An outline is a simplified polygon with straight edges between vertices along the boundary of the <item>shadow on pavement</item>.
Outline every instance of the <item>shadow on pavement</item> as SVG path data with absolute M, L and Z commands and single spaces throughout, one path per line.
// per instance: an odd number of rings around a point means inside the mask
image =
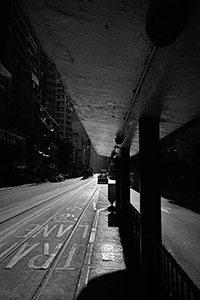
M 130 285 L 128 282 L 128 278 L 127 274 L 125 270 L 120 270 L 122 271 L 117 271 L 105 274 L 95 278 L 88 282 L 88 285 L 82 290 L 77 299 L 78 300 L 119 300 L 123 298 L 124 298 L 128 299 L 131 294 L 132 299 L 139 299 L 134 297 L 133 289 L 131 293 Z
M 85 287 L 80 292 L 76 300 L 116 300 L 127 299 L 140 300 L 140 277 L 135 263 L 133 266 L 133 253 L 131 253 L 130 245 L 127 238 L 127 234 L 126 230 L 120 230 L 119 218 L 117 214 L 117 209 L 111 200 L 111 206 L 108 206 L 108 199 L 100 193 L 99 204 L 102 207 L 107 207 L 107 209 L 102 210 L 99 216 L 97 231 L 95 241 L 94 252 L 90 270 L 90 279 Z M 108 259 L 102 259 L 102 245 L 111 246 L 106 249 L 104 254 L 108 254 Z M 114 252 L 115 259 L 111 258 L 113 253 Z M 121 251 L 120 246 L 123 250 L 123 254 Z M 123 263 L 121 260 L 121 254 L 122 256 Z

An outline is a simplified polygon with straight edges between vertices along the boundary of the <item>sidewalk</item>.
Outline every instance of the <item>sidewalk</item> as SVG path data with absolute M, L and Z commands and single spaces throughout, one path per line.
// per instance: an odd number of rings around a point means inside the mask
M 130 298 L 137 300 L 139 299 L 137 292 L 137 286 L 134 287 L 134 282 L 131 281 L 127 274 L 124 260 L 124 256 L 119 233 L 119 229 L 116 225 L 116 214 L 109 211 L 110 204 L 107 198 L 105 185 L 100 188 L 99 198 L 97 206 L 96 218 L 95 218 L 89 242 L 90 251 L 88 251 L 90 258 L 86 255 L 84 266 L 80 280 L 79 295 L 76 299 L 79 300 L 111 300 L 115 300 L 132 297 Z M 88 268 L 85 267 L 88 263 Z M 82 282 L 85 281 L 85 284 Z

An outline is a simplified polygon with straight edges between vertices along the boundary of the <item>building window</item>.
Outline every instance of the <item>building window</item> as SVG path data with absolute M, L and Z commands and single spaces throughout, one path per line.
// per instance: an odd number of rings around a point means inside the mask
M 8 82 L 6 78 L 0 75 L 0 87 L 3 91 L 4 89 L 4 92 L 8 93 Z

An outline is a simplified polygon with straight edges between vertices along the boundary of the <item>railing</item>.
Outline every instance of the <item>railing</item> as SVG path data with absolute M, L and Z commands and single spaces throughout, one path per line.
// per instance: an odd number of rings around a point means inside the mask
M 128 244 L 132 246 L 131 252 L 134 254 L 132 256 L 139 264 L 140 260 L 140 213 L 128 202 L 126 202 L 127 209 L 126 210 L 126 223 L 127 227 L 129 222 L 129 241 L 131 242 Z M 131 241 L 132 239 L 132 243 Z
M 157 295 L 159 295 L 160 299 L 179 300 L 200 300 L 200 291 L 197 287 L 185 272 L 163 245 L 159 245 L 155 243 L 151 236 L 149 236 L 151 250 L 154 252 L 154 262 L 153 266 L 154 270 L 152 270 L 154 285 L 157 290 Z M 124 208 L 125 217 L 123 223 L 124 231 L 126 231 L 125 238 L 128 239 L 125 244 L 130 245 L 128 246 L 129 258 L 129 263 L 132 265 L 137 265 L 139 271 L 140 257 L 141 250 L 140 247 L 140 214 L 130 203 L 126 201 Z M 133 261 L 130 263 L 130 260 L 135 260 Z
M 181 300 L 199 300 L 200 298 L 200 291 L 197 287 L 181 267 L 168 251 L 166 249 L 163 245 L 160 246 L 154 243 L 155 247 L 155 250 L 157 254 L 156 256 L 157 258 L 161 258 L 161 274 L 160 274 L 162 279 L 161 284 L 162 284 L 161 288 L 164 289 L 163 292 L 167 292 L 170 297 L 170 299 Z

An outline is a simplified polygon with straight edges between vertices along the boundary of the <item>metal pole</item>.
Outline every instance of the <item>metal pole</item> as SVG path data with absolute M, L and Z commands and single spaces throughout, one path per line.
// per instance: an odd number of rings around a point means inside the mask
M 121 239 L 123 247 L 124 255 L 125 257 L 126 269 L 129 275 L 130 281 L 129 285 L 130 284 L 135 274 L 135 269 L 133 268 L 135 257 L 133 257 L 132 249 L 131 245 L 133 241 L 133 228 L 131 228 L 131 213 L 129 204 L 130 202 L 130 149 L 128 148 L 121 148 L 121 200 L 120 223 L 120 231 Z
M 123 222 L 125 211 L 125 201 L 131 202 L 130 201 L 130 171 L 129 166 L 130 162 L 129 149 L 124 148 L 120 148 L 120 151 L 118 155 L 115 159 L 116 167 L 116 201 L 117 211 L 120 223 L 121 222 Z
M 121 168 L 122 192 L 122 200 L 124 204 L 126 200 L 127 201 L 130 202 L 130 159 L 129 148 L 121 148 Z
M 115 158 L 115 167 L 116 183 L 116 208 L 118 223 L 119 225 L 120 219 L 121 203 L 121 152 L 119 156 L 118 154 Z
M 142 289 L 142 299 L 157 299 L 157 282 L 153 274 L 156 274 L 156 267 L 154 257 L 155 243 L 161 243 L 161 213 L 160 190 L 159 152 L 159 120 L 152 117 L 144 116 L 139 121 L 139 141 L 140 151 L 139 155 L 140 175 L 140 202 L 141 224 L 141 267 Z

